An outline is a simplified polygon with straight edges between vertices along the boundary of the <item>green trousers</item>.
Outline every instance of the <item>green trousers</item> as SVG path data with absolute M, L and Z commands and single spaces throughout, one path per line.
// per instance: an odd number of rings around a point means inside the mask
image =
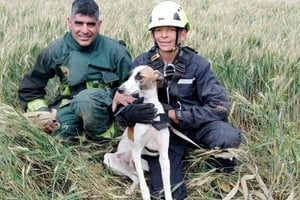
M 94 89 L 87 89 L 83 90 L 76 95 L 74 97 L 69 104 L 62 107 L 58 108 L 57 117 L 61 125 L 60 129 L 57 131 L 57 135 L 65 139 L 72 139 L 80 134 L 85 133 L 88 138 L 93 140 L 110 139 L 114 138 L 115 134 L 115 128 L 111 109 L 112 99 L 112 95 L 110 90 L 106 89 L 92 88 Z

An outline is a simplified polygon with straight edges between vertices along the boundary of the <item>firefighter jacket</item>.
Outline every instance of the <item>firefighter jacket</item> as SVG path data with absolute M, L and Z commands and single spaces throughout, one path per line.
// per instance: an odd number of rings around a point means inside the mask
M 72 99 L 72 97 L 82 90 L 91 87 L 91 88 L 100 87 L 107 87 L 113 90 L 115 88 L 128 77 L 128 73 L 132 62 L 131 57 L 125 46 L 114 40 L 99 34 L 92 43 L 92 44 L 86 47 L 80 46 L 73 38 L 68 31 L 64 36 L 54 41 L 39 54 L 32 70 L 24 76 L 23 80 L 21 81 L 18 93 L 22 108 L 29 110 L 27 104 L 37 99 L 44 100 L 46 92 L 46 87 L 49 80 L 50 79 L 56 76 L 60 79 L 60 90 L 55 101 L 59 102 L 64 99 Z M 41 106 L 37 106 L 30 111 L 38 110 Z
M 192 49 L 188 47 L 180 47 L 179 51 L 173 63 L 166 65 L 163 63 L 158 53 L 158 49 L 155 45 L 150 51 L 142 54 L 135 59 L 132 66 L 133 68 L 139 65 L 149 65 L 153 68 L 158 70 L 164 74 L 165 78 L 164 82 L 160 84 L 158 89 L 159 99 L 164 105 L 168 105 L 176 111 L 176 115 L 180 122 L 179 125 L 172 124 L 188 136 L 192 138 L 195 133 L 200 129 L 203 124 L 218 120 L 226 121 L 230 110 L 230 100 L 224 88 L 216 78 L 212 70 L 209 62 L 199 55 Z M 176 144 L 180 146 L 182 142 L 174 140 Z M 174 137 L 174 133 L 170 135 Z M 172 141 L 170 145 L 172 147 Z

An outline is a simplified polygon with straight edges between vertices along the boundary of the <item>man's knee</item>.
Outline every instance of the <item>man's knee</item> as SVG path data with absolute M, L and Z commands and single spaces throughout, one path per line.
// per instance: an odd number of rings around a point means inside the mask
M 112 103 L 112 95 L 111 91 L 107 89 L 93 88 L 91 89 L 89 89 L 83 90 L 76 95 L 75 95 L 73 100 L 72 101 L 73 104 L 82 103 L 86 106 L 91 106 L 98 105 L 98 104 L 102 106 L 110 106 Z M 84 103 L 93 103 L 91 104 L 86 104 Z
M 111 119 L 112 113 L 110 108 L 112 100 L 110 94 L 107 90 L 94 88 L 96 89 L 87 89 L 82 91 L 75 96 L 71 103 L 71 107 L 76 115 L 81 118 L 82 118 L 83 122 L 86 123 L 91 122 L 95 120 L 99 121 L 100 120 L 106 120 L 107 118 Z
M 71 106 L 77 116 L 81 118 L 83 123 L 83 129 L 88 133 L 88 137 L 94 140 L 95 139 L 110 138 L 110 139 L 114 138 L 115 134 L 116 134 L 116 130 L 115 126 L 113 122 L 113 118 L 111 108 L 112 99 L 111 97 L 111 93 L 109 90 L 105 89 L 93 88 L 95 89 L 87 89 L 82 91 L 76 95 L 72 101 Z

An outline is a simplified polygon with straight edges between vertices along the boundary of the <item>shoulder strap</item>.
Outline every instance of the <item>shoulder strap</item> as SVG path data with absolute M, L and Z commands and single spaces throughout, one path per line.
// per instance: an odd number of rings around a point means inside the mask
M 148 53 L 149 54 L 149 58 L 148 58 L 151 63 L 151 67 L 155 70 L 156 70 L 164 66 L 164 65 L 160 56 L 158 52 L 158 48 L 155 46 L 153 46 Z
M 180 48 L 179 54 L 177 56 L 175 61 L 174 62 L 174 68 L 176 69 L 173 69 L 172 73 L 174 73 L 173 77 L 173 81 L 177 82 L 178 78 L 179 80 L 185 72 L 187 66 L 190 64 L 192 56 L 194 53 L 198 53 L 195 50 L 189 47 L 185 46 L 185 47 Z M 154 69 L 158 69 L 162 67 L 164 67 L 164 63 L 162 61 L 160 56 L 158 52 L 158 48 L 155 46 L 151 48 L 149 52 L 148 51 L 149 56 L 148 58 L 151 63 L 151 67 Z
M 189 47 L 186 46 L 181 48 L 179 53 L 174 63 L 175 68 L 175 72 L 173 77 L 173 81 L 176 82 L 180 79 L 185 72 L 186 68 L 190 63 L 192 58 L 192 56 L 194 53 L 198 53 L 195 50 Z

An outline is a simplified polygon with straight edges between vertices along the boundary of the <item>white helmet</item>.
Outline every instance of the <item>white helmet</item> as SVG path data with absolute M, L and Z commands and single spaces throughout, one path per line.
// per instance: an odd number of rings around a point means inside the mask
M 190 24 L 187 16 L 185 12 L 180 5 L 172 1 L 163 1 L 153 8 L 150 19 L 149 26 L 149 30 L 151 30 L 156 27 L 165 26 L 172 26 L 182 28 L 186 28 L 188 32 L 189 29 L 190 31 Z

